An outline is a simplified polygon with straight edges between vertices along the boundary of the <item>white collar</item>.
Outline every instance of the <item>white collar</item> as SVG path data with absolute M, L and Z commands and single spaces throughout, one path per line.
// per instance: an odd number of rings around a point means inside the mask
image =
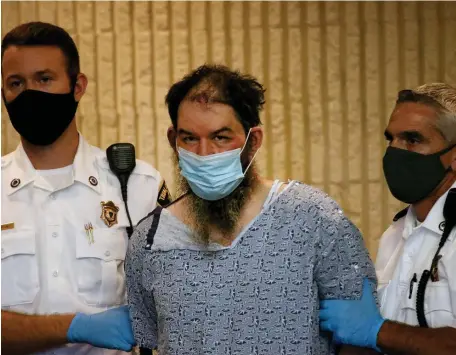
M 73 172 L 74 180 L 82 183 L 99 193 L 101 193 L 99 185 L 99 175 L 95 164 L 96 156 L 91 152 L 91 147 L 79 132 L 79 140 L 78 147 L 73 164 Z M 6 187 L 5 185 L 7 195 L 12 195 L 35 180 L 36 172 L 26 153 L 23 148 L 22 144 L 19 144 L 15 151 L 12 154 L 11 164 L 13 165 L 5 172 L 5 179 L 10 182 Z
M 403 234 L 403 238 L 406 239 L 410 236 L 414 228 L 425 228 L 432 231 L 440 236 L 443 234 L 444 226 L 443 208 L 448 194 L 449 190 L 456 187 L 456 181 L 436 202 L 431 209 L 423 223 L 417 227 L 415 227 L 416 216 L 413 210 L 413 208 L 409 208 L 405 219 L 404 229 Z M 451 233 L 447 240 L 451 241 L 454 237 L 455 233 Z

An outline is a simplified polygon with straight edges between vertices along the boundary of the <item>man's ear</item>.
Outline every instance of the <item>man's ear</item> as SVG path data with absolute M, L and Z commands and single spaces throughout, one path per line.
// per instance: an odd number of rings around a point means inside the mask
M 452 151 L 454 152 L 452 152 L 451 161 L 451 167 L 453 172 L 456 173 L 456 146 L 455 146 Z
M 74 97 L 77 102 L 79 102 L 84 94 L 86 90 L 88 84 L 88 80 L 84 73 L 79 73 L 77 77 L 77 78 L 74 90 Z
M 176 151 L 176 147 L 177 133 L 172 124 L 168 129 L 167 131 L 167 135 L 169 143 L 171 147 L 174 151 Z
M 262 144 L 263 138 L 263 130 L 262 128 L 257 126 L 258 127 L 253 127 L 250 132 L 249 141 L 250 141 L 249 146 L 250 144 L 250 153 L 249 160 L 253 159 L 253 158 L 256 153 L 260 148 Z

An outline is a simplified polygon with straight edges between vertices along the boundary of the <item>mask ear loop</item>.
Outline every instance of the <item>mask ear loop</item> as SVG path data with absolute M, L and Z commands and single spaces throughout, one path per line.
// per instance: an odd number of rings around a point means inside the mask
M 443 150 L 439 152 L 435 153 L 438 154 L 440 156 L 441 156 L 449 152 L 454 148 L 456 147 L 456 143 L 452 145 L 451 145 Z M 446 170 L 445 173 L 448 173 L 453 171 L 451 162 L 449 166 Z
M 243 172 L 244 176 L 248 170 L 253 162 L 257 154 L 260 149 L 261 148 L 258 148 L 253 157 L 249 163 L 247 167 Z M 245 143 L 239 155 L 241 155 L 245 148 L 247 144 L 251 131 L 251 129 L 249 129 Z

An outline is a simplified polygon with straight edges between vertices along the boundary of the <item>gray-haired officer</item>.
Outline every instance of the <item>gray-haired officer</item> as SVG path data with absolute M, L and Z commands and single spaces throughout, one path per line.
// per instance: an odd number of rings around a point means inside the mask
M 376 269 L 379 283 L 378 292 L 380 304 L 380 313 L 372 297 L 371 290 L 366 289 L 361 301 L 349 302 L 338 300 L 323 301 L 320 314 L 323 329 L 333 332 L 336 341 L 357 346 L 370 347 L 387 354 L 426 355 L 456 355 L 456 89 L 446 84 L 436 83 L 421 86 L 413 90 L 399 91 L 398 99 L 385 132 L 385 136 L 389 143 L 383 162 L 386 180 L 393 195 L 398 199 L 408 204 L 408 208 L 398 214 L 393 223 L 384 234 L 381 240 L 376 263 Z

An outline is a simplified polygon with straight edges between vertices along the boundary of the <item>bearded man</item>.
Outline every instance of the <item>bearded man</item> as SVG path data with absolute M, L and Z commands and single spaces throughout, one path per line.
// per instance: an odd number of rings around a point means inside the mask
M 218 65 L 204 65 L 189 74 L 171 87 L 166 98 L 172 124 L 168 131 L 168 139 L 174 152 L 182 196 L 166 208 L 157 208 L 138 225 L 132 237 L 126 261 L 127 290 L 135 337 L 140 347 L 159 350 L 160 355 L 210 354 L 215 355 L 240 354 L 332 354 L 335 350 L 327 334 L 319 332 L 318 301 L 333 298 L 360 299 L 364 288 L 376 286 L 375 271 L 359 231 L 345 216 L 337 204 L 321 191 L 295 181 L 270 181 L 260 176 L 253 161 L 264 140 L 259 114 L 264 104 L 264 87 L 254 78 Z

